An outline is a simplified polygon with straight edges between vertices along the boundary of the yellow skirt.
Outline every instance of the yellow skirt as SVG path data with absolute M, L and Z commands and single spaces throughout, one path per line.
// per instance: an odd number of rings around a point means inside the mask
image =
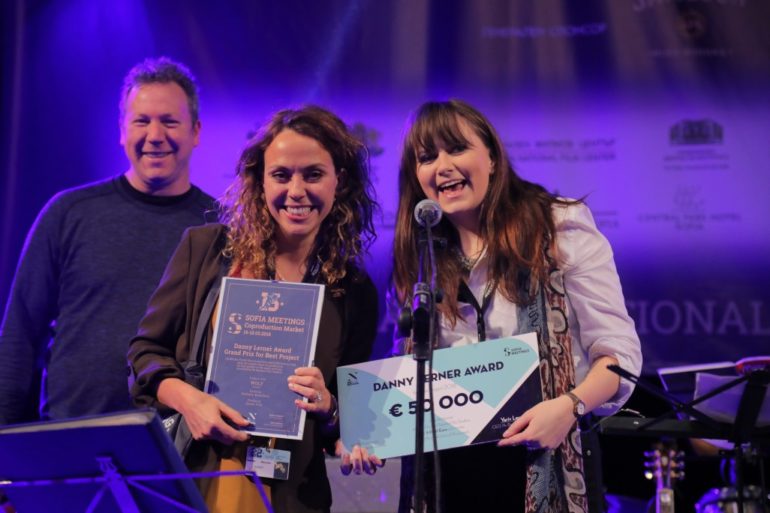
M 224 476 L 211 479 L 204 493 L 204 498 L 210 513 L 266 513 L 267 509 L 258 490 L 256 485 L 251 478 L 244 476 Z M 246 442 L 233 445 L 219 461 L 216 470 L 221 471 L 231 471 L 244 470 L 247 450 L 250 443 Z M 262 485 L 269 501 L 271 499 L 271 492 L 269 486 L 263 483 Z

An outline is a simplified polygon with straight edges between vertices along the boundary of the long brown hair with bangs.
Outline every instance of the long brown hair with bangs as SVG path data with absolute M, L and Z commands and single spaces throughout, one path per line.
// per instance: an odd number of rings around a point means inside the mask
M 438 142 L 448 147 L 468 144 L 460 129 L 459 120 L 463 119 L 487 147 L 494 168 L 486 195 L 480 207 L 479 222 L 480 234 L 486 249 L 488 261 L 488 281 L 498 284 L 499 290 L 510 301 L 520 304 L 530 301 L 539 283 L 544 283 L 549 272 L 545 258 L 546 252 L 553 249 L 551 243 L 555 230 L 551 209 L 555 203 L 570 204 L 575 202 L 563 200 L 548 192 L 540 185 L 521 179 L 514 171 L 498 134 L 484 115 L 465 102 L 455 99 L 444 102 L 426 102 L 414 112 L 407 125 L 399 169 L 399 202 L 394 239 L 394 267 L 393 276 L 396 292 L 401 303 L 409 298 L 418 273 L 418 227 L 412 214 L 417 203 L 426 197 L 417 179 L 417 156 L 420 151 L 434 152 Z M 454 326 L 459 316 L 457 296 L 460 277 L 464 272 L 453 248 L 459 247 L 458 233 L 450 221 L 445 216 L 433 230 L 436 237 L 446 238 L 447 248 L 436 248 L 437 284 L 444 292 L 444 299 L 438 307 Z M 529 294 L 519 292 L 519 285 L 526 275 L 531 276 Z
M 364 144 L 352 135 L 343 121 L 326 109 L 312 105 L 279 111 L 249 140 L 238 162 L 236 179 L 226 192 L 222 202 L 220 221 L 228 227 L 227 242 L 223 253 L 232 260 L 234 265 L 251 271 L 256 278 L 268 278 L 274 271 L 274 261 L 277 248 L 275 240 L 276 224 L 269 212 L 264 195 L 264 152 L 282 130 L 291 130 L 316 140 L 332 157 L 338 179 L 335 201 L 331 211 L 323 221 L 310 255 L 319 259 L 321 280 L 339 295 L 342 291 L 336 285 L 345 277 L 350 267 L 360 268 L 363 254 L 374 240 L 373 213 L 378 208 L 370 181 L 368 153 Z

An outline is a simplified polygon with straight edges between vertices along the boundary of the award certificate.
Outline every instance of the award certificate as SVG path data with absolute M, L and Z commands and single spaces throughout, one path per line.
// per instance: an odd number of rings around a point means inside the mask
M 294 404 L 297 395 L 288 389 L 287 379 L 297 367 L 311 366 L 314 356 L 325 286 L 316 284 L 294 283 L 225 277 L 221 288 L 205 387 L 206 392 L 217 397 L 241 413 L 252 424 L 243 430 L 253 435 L 293 439 L 302 439 L 306 413 Z
M 435 350 L 433 354 L 433 369 L 426 365 L 424 449 L 433 450 L 430 410 L 435 412 L 437 446 L 439 450 L 499 440 L 506 429 L 528 409 L 542 400 L 537 339 L 535 332 L 464 346 Z M 416 362 L 410 355 L 337 368 L 342 442 L 349 448 L 357 443 L 382 459 L 415 453 Z M 431 404 L 428 381 L 432 381 L 434 398 Z

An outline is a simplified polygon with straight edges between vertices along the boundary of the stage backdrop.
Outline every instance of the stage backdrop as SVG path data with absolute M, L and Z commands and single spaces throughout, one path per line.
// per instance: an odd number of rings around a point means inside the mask
M 211 194 L 220 195 L 233 176 L 235 161 L 248 135 L 275 109 L 310 102 L 330 107 L 358 130 L 369 144 L 382 213 L 369 268 L 382 291 L 388 280 L 400 138 L 407 113 L 426 99 L 463 98 L 483 110 L 498 128 L 520 174 L 568 197 L 586 197 L 599 225 L 613 245 L 630 312 L 638 324 L 648 373 L 662 365 L 729 360 L 770 352 L 770 243 L 768 162 L 770 155 L 770 3 L 763 0 L 458 1 L 454 0 L 265 1 L 191 2 L 184 0 L 43 1 L 3 2 L 0 27 L 3 54 L 0 129 L 2 192 L 0 295 L 5 299 L 25 235 L 42 205 L 58 190 L 126 171 L 127 163 L 118 142 L 118 94 L 125 71 L 144 57 L 166 55 L 187 63 L 200 80 L 203 133 L 193 159 L 193 180 Z M 378 354 L 388 350 L 392 324 L 383 316 Z

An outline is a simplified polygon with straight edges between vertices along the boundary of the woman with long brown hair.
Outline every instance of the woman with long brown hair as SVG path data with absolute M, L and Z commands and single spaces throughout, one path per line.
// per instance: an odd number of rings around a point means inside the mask
M 339 436 L 334 381 L 335 367 L 368 359 L 377 328 L 377 293 L 360 260 L 374 237 L 372 216 L 376 206 L 371 187 L 366 149 L 337 116 L 322 108 L 311 106 L 278 112 L 248 143 L 238 163 L 236 180 L 225 195 L 220 222 L 188 230 L 174 254 L 140 324 L 137 336 L 131 341 L 128 354 L 131 371 L 131 394 L 137 406 L 152 406 L 164 413 L 181 412 L 192 442 L 185 454 L 187 466 L 196 471 L 243 469 L 247 445 L 266 445 L 292 452 L 288 480 L 263 479 L 276 512 L 327 512 L 331 505 L 331 493 L 325 470 L 323 449 L 332 450 Z M 325 284 L 325 289 L 314 366 L 297 368 L 287 386 L 298 395 L 296 406 L 308 412 L 302 441 L 250 439 L 239 428 L 248 424 L 241 414 L 217 398 L 201 391 L 211 340 L 211 325 L 217 306 L 205 300 L 218 292 L 223 276 Z M 261 501 L 252 482 L 241 476 L 202 481 L 201 489 L 212 511 L 260 511 Z M 204 347 L 200 355 L 191 353 L 191 347 Z M 200 318 L 205 329 L 198 330 Z
M 443 300 L 438 306 L 437 348 L 452 347 L 537 331 L 543 401 L 530 408 L 507 428 L 500 443 L 461 448 L 440 452 L 443 512 L 486 511 L 587 511 L 586 484 L 576 420 L 591 411 L 606 413 L 617 410 L 633 391 L 606 367 L 616 363 L 637 375 L 641 369 L 640 342 L 627 313 L 609 242 L 598 232 L 590 212 L 582 201 L 561 198 L 516 175 L 494 126 L 478 111 L 463 101 L 427 102 L 416 110 L 406 132 L 399 173 L 400 198 L 394 240 L 394 292 L 400 305 L 407 304 L 418 273 L 418 229 L 412 214 L 417 203 L 427 198 L 438 202 L 444 215 L 434 230 L 435 237 L 446 239 L 446 247 L 436 247 L 437 286 L 443 291 Z M 410 459 L 403 460 L 401 511 L 408 511 L 412 506 L 411 485 L 414 471 Z M 398 340 L 398 352 L 409 352 L 410 340 Z

